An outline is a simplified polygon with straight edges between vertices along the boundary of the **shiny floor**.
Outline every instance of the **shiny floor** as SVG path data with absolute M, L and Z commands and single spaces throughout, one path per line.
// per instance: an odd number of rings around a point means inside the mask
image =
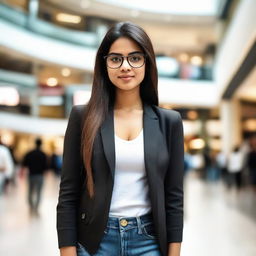
M 184 239 L 182 247 L 182 256 L 256 256 L 256 194 L 252 190 L 248 188 L 238 192 L 234 190 L 228 190 L 223 186 L 222 182 L 211 183 L 200 180 L 193 171 L 186 177 L 185 184 L 185 212 Z M 57 192 L 59 180 L 50 173 L 46 175 L 43 193 L 43 197 L 39 217 L 32 217 L 29 213 L 26 202 L 26 193 L 27 187 L 25 178 L 18 178 L 16 187 L 10 187 L 6 194 L 0 197 L 0 255 L 7 256 L 55 256 L 59 255 L 57 245 L 55 211 L 57 199 Z

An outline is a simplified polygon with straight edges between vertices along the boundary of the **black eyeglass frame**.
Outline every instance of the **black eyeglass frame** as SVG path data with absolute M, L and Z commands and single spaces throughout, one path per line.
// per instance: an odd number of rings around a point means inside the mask
M 127 61 L 130 66 L 130 67 L 135 68 L 139 68 L 143 66 L 144 64 L 145 66 L 146 58 L 146 54 L 142 53 L 135 53 L 137 54 L 133 54 L 126 56 L 113 54 L 109 54 L 103 57 L 106 60 L 108 57 L 113 56 L 117 56 L 122 58 L 122 60 L 119 66 L 115 68 L 111 67 L 107 65 L 107 60 L 106 63 L 107 67 L 111 68 L 112 69 L 116 69 L 120 68 L 123 64 L 125 57 Z M 144 57 L 144 61 L 142 65 L 138 67 L 133 67 L 135 66 L 131 65 L 128 59 L 130 57 L 131 57 L 135 55 L 139 55 Z

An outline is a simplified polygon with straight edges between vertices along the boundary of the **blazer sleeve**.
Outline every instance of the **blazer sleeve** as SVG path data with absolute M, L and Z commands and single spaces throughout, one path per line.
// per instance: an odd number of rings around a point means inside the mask
M 80 149 L 81 145 L 81 110 L 76 106 L 72 108 L 68 123 L 65 135 L 64 142 L 63 163 L 62 167 L 61 178 L 58 202 L 57 207 L 57 228 L 59 248 L 67 246 L 76 246 L 77 242 L 77 207 L 80 195 L 81 180 L 82 166 L 82 161 Z
M 169 156 L 170 160 L 168 169 L 165 178 L 165 202 L 166 212 L 167 234 L 167 239 L 168 243 L 177 242 L 182 242 L 183 226 L 183 184 L 184 162 L 184 148 L 183 127 L 181 117 L 179 113 L 172 111 L 171 120 L 169 124 L 171 127 L 169 134 Z

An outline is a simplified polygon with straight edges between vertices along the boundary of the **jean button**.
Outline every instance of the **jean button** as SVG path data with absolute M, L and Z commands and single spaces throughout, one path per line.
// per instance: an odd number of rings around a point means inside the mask
M 128 221 L 126 219 L 122 219 L 120 222 L 120 224 L 123 228 L 124 227 L 128 225 Z

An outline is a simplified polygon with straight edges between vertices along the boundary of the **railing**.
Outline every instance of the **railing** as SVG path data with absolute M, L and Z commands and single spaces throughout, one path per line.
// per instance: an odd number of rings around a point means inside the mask
M 49 37 L 67 42 L 78 45 L 89 47 L 97 47 L 99 40 L 97 34 L 92 32 L 86 32 L 76 31 L 60 27 L 48 22 L 42 20 L 38 18 L 30 18 L 29 15 L 22 11 L 1 3 L 0 6 L 0 18 L 22 27 L 33 32 Z
M 2 19 L 25 29 L 34 33 L 47 37 L 56 39 L 62 42 L 66 42 L 70 43 L 74 45 L 84 46 L 84 50 L 85 49 L 95 50 L 98 46 L 99 41 L 101 38 L 96 33 L 90 32 L 85 32 L 77 31 L 57 26 L 49 22 L 44 21 L 38 18 L 31 17 L 26 13 L 18 9 L 15 9 L 9 6 L 4 4 L 0 4 L 0 21 Z M 163 60 L 167 61 L 161 63 L 161 57 L 157 56 L 156 59 L 157 59 L 158 73 L 159 77 L 168 78 L 173 78 L 185 80 L 205 80 L 212 81 L 212 66 L 208 66 L 204 65 L 200 66 L 193 65 L 190 63 L 181 63 L 176 59 L 167 57 Z M 173 70 L 173 63 L 175 62 L 174 66 L 176 70 Z M 71 63 L 71 58 L 68 62 Z
M 36 88 L 37 84 L 37 78 L 33 75 L 25 74 L 17 72 L 9 71 L 0 69 L 0 85 L 13 84 L 18 85 L 23 87 L 24 86 L 30 88 Z

